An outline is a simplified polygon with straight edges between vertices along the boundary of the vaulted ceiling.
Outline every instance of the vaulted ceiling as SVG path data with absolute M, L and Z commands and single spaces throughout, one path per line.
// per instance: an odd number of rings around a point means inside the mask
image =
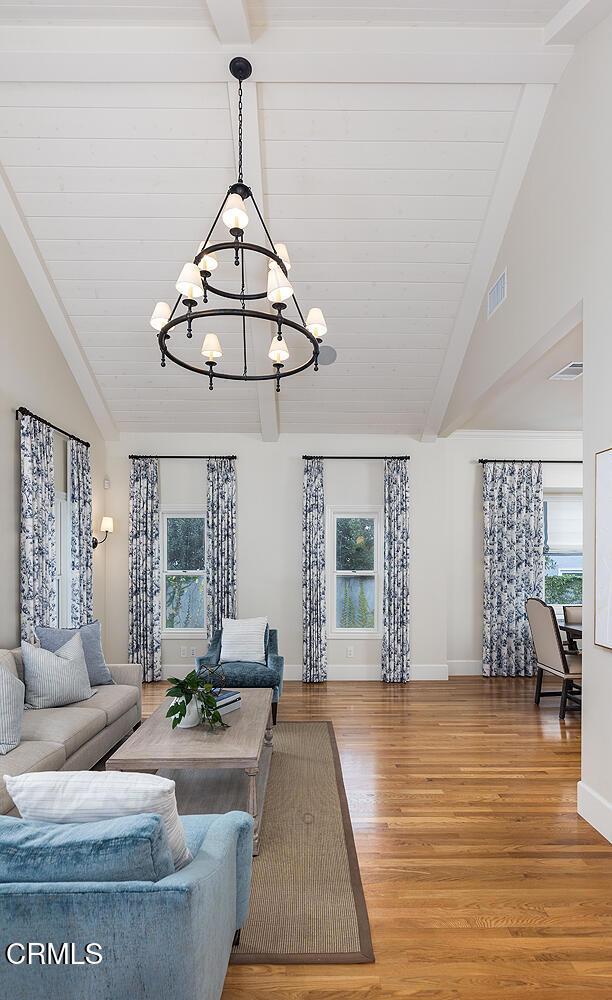
M 553 86 L 572 53 L 561 0 L 439 0 L 430 4 L 391 0 L 381 9 L 371 2 L 306 3 L 282 0 L 167 0 L 0 2 L 0 46 L 0 222 L 106 436 L 129 430 L 260 431 L 271 440 L 281 431 L 437 433 Z M 228 86 L 227 62 L 234 53 L 250 57 L 254 76 L 245 86 L 245 178 L 260 198 L 274 239 L 290 247 L 293 285 L 302 307 L 321 306 L 337 356 L 335 364 L 285 380 L 279 399 L 270 385 L 221 384 L 210 394 L 203 379 L 170 366 L 160 369 L 156 338 L 147 321 L 156 299 L 170 299 L 181 264 L 192 258 L 235 174 L 234 81 Z M 239 364 L 241 334 L 225 319 L 217 328 L 229 363 Z M 254 362 L 265 370 L 268 329 L 249 335 Z M 236 281 L 231 262 L 219 268 L 217 284 Z

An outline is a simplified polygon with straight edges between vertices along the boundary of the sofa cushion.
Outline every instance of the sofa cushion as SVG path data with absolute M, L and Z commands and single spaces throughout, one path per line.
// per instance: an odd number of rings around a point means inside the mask
M 105 712 L 107 726 L 113 723 L 138 703 L 138 689 L 131 685 L 113 684 L 94 688 L 95 698 L 91 701 L 80 702 L 70 707 L 92 707 Z
M 6 778 L 7 789 L 24 819 L 58 823 L 91 822 L 144 813 L 154 813 L 162 817 L 176 870 L 193 860 L 187 848 L 177 809 L 174 781 L 157 775 L 115 771 L 63 771 L 29 774 Z
M 237 661 L 222 664 L 222 670 L 225 678 L 224 687 L 242 687 L 249 688 L 253 687 L 270 688 L 276 687 L 280 684 L 281 676 L 278 670 L 265 664 L 251 663 Z
M 0 668 L 5 670 L 19 678 L 19 674 L 17 669 L 17 665 L 12 651 L 2 649 L 4 650 L 0 650 Z
M 23 718 L 22 729 L 22 741 L 47 741 L 62 745 L 67 759 L 80 747 L 106 727 L 106 713 L 102 710 L 72 706 L 68 706 L 61 708 L 45 709 L 26 711 Z M 87 705 L 93 705 L 90 700 Z
M 175 872 L 168 841 L 161 817 L 149 813 L 95 822 L 59 824 L 45 823 L 5 816 L 0 818 L 0 883 L 157 881 Z
M 66 759 L 65 752 L 63 746 L 56 743 L 31 741 L 22 743 L 1 759 L 1 774 L 17 775 L 31 771 L 54 770 L 62 768 Z M 11 811 L 15 806 L 7 790 L 4 781 L 0 779 L 0 815 Z
M 100 622 L 96 620 L 79 628 L 66 628 L 36 627 L 35 633 L 43 648 L 55 652 L 76 634 L 80 635 L 91 686 L 108 685 L 113 684 L 113 679 L 106 663 L 101 644 L 101 629 Z
M 217 817 L 215 814 L 194 814 L 192 815 L 181 815 L 180 820 L 184 831 L 186 843 L 191 854 L 195 857 L 205 840 L 208 829 Z
M 0 669 L 0 755 L 5 755 L 17 747 L 20 741 L 23 715 L 24 711 L 24 696 L 25 688 L 23 682 L 14 674 L 10 670 Z
M 22 641 L 22 651 L 24 666 L 24 679 L 26 687 L 26 703 L 36 709 L 54 708 L 71 704 L 93 697 L 80 636 L 78 632 L 54 653 L 38 646 Z
M 265 664 L 265 635 L 268 623 L 266 618 L 240 619 L 222 618 L 221 648 L 220 661 L 223 664 L 227 662 L 240 661 Z

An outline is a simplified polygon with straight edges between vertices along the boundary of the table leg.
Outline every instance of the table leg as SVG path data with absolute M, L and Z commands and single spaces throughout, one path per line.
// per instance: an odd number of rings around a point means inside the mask
M 253 855 L 259 855 L 259 829 L 260 825 L 258 813 L 257 792 L 257 778 L 259 771 L 259 767 L 245 769 L 249 778 L 248 809 L 254 820 L 253 849 Z
M 273 727 L 272 712 L 271 710 L 268 718 L 267 727 L 265 731 L 264 741 L 264 745 L 271 747 L 273 744 Z

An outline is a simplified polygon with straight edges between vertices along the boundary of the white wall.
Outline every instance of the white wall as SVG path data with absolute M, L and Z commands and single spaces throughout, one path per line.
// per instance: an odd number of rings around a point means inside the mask
M 0 453 L 2 457 L 2 474 L 0 478 L 0 522 L 2 533 L 0 548 L 0 647 L 12 647 L 19 642 L 19 479 L 20 472 L 18 424 L 15 418 L 15 409 L 22 405 L 55 424 L 91 442 L 94 525 L 98 524 L 104 510 L 105 445 L 85 401 L 37 304 L 22 272 L 3 235 L 0 230 L 0 299 L 3 308 L 0 359 Z M 105 570 L 106 545 L 94 552 L 94 613 L 104 622 Z M 60 487 L 65 481 L 65 461 L 62 440 L 58 438 L 56 479 Z
M 238 603 L 241 616 L 265 615 L 279 628 L 281 649 L 286 659 L 288 676 L 299 677 L 301 660 L 301 522 L 302 454 L 411 454 L 411 618 L 412 678 L 444 679 L 451 673 L 480 672 L 482 615 L 482 522 L 480 457 L 580 459 L 581 443 L 579 436 L 478 434 L 474 432 L 425 445 L 406 437 L 313 435 L 285 435 L 277 444 L 264 443 L 255 436 L 235 435 L 166 435 L 131 435 L 109 445 L 108 467 L 112 484 L 107 509 L 115 515 L 116 531 L 108 545 L 109 572 L 106 597 L 111 658 L 124 660 L 127 649 L 127 554 L 128 454 L 237 454 L 238 483 Z M 382 505 L 382 462 L 328 462 L 325 469 L 327 503 L 335 505 Z M 329 642 L 329 677 L 342 679 L 379 677 L 380 640 L 342 640 Z M 162 503 L 190 504 L 204 493 L 204 477 L 196 462 L 162 462 Z M 191 640 L 163 643 L 163 661 L 166 669 L 180 665 L 179 645 L 192 646 Z M 576 466 L 546 466 L 548 477 L 558 471 L 558 485 L 575 486 Z M 354 658 L 347 659 L 346 646 L 354 646 Z
M 493 274 L 508 266 L 509 297 L 488 324 L 481 315 L 448 415 L 448 423 L 470 407 L 470 402 L 484 386 L 496 379 L 567 317 L 582 310 L 584 363 L 583 397 L 585 530 L 582 743 L 582 778 L 578 791 L 578 811 L 612 842 L 612 651 L 593 645 L 594 454 L 612 445 L 612 407 L 610 403 L 610 381 L 612 369 L 612 284 L 610 278 L 610 235 L 612 231 L 612 187 L 609 176 L 612 159 L 612 116 L 608 113 L 612 91 L 612 18 L 608 19 L 581 41 L 553 97 Z

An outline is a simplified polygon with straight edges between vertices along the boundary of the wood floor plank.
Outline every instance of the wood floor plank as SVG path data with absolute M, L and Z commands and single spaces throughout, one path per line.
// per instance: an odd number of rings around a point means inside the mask
M 611 999 L 612 991 L 612 846 L 576 815 L 576 788 L 580 767 L 580 719 L 573 709 L 560 723 L 556 699 L 545 699 L 540 708 L 534 707 L 532 681 L 454 677 L 446 683 L 416 683 L 399 687 L 370 682 L 336 682 L 310 686 L 287 682 L 279 709 L 279 720 L 331 720 L 335 726 L 372 930 L 377 963 L 369 966 L 231 966 L 228 973 L 222 1000 L 506 1000 Z M 160 703 L 165 684 L 146 685 L 142 704 L 147 715 Z

